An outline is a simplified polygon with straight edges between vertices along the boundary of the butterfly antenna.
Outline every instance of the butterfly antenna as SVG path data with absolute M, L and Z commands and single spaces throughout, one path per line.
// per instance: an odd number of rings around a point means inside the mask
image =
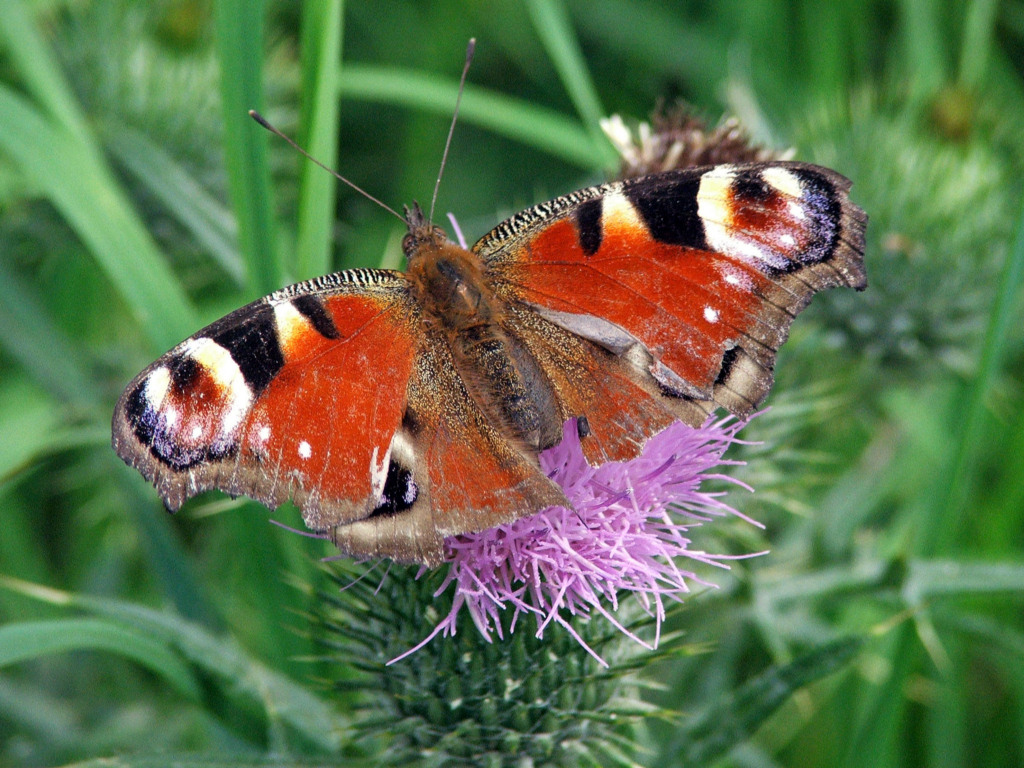
M 317 159 L 300 146 L 292 139 L 274 126 L 255 110 L 249 110 L 249 116 L 266 129 L 284 140 L 307 159 L 328 172 L 355 191 L 393 215 L 403 222 L 407 223 L 405 218 L 390 207 L 363 189 Z
M 463 71 L 461 75 L 456 103 L 447 138 L 432 198 L 428 220 L 432 222 L 441 179 L 444 171 L 459 111 L 467 74 L 473 58 L 476 42 L 475 38 L 471 38 L 468 43 Z

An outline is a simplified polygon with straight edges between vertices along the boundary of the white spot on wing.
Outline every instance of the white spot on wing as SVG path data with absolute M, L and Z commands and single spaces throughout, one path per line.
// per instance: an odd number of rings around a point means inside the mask
M 210 338 L 202 337 L 195 337 L 188 340 L 182 345 L 181 352 L 190 357 L 204 369 L 205 373 L 212 377 L 225 396 L 227 406 L 221 417 L 220 433 L 223 439 L 231 438 L 253 402 L 253 394 L 237 364 L 226 349 Z
M 705 226 L 706 236 L 710 242 L 731 223 L 731 201 L 730 188 L 735 178 L 735 171 L 729 166 L 719 166 L 701 176 L 697 197 L 698 213 Z
M 782 194 L 798 199 L 803 195 L 800 181 L 797 175 L 788 169 L 779 167 L 766 167 L 761 172 L 762 179 Z
M 171 379 L 169 370 L 166 366 L 162 366 L 153 370 L 146 379 L 145 384 L 145 397 L 151 407 L 155 410 L 159 409 L 170 387 Z
M 789 247 L 795 246 L 796 242 L 795 238 L 790 234 L 783 234 L 779 236 L 780 242 Z
M 796 201 L 790 201 L 787 205 L 787 212 L 794 218 L 801 221 L 806 219 L 806 213 L 802 205 Z
M 269 440 L 271 434 L 271 430 L 269 426 L 263 425 L 259 430 L 257 434 L 258 438 L 261 442 L 265 442 Z
M 291 301 L 283 301 L 273 305 L 276 327 L 281 348 L 286 357 L 297 335 L 306 329 L 309 324 L 305 317 L 295 308 Z
M 298 455 L 303 459 L 308 459 L 312 456 L 312 451 L 310 443 L 304 440 L 299 443 L 298 448 Z
M 202 436 L 202 426 L 198 425 L 194 425 L 191 431 L 191 439 L 195 440 Z
M 644 227 L 643 223 L 635 208 L 621 191 L 617 191 L 607 194 L 602 200 L 602 228 L 607 231 L 617 228 L 627 228 Z
M 371 488 L 372 496 L 378 504 L 383 500 L 384 490 L 388 472 L 392 449 L 390 444 L 389 447 L 385 453 L 382 461 L 378 464 L 379 447 L 375 446 L 371 457 L 370 472 Z
M 719 313 L 713 308 L 709 306 L 705 306 L 703 313 L 705 320 L 710 323 L 717 323 L 719 319 Z
M 731 186 L 736 176 L 735 170 L 730 166 L 719 166 L 702 175 L 697 195 L 698 213 L 704 226 L 706 240 L 713 249 L 730 256 L 760 265 L 768 264 L 776 268 L 784 268 L 788 263 L 787 259 L 754 239 L 746 237 L 733 227 Z

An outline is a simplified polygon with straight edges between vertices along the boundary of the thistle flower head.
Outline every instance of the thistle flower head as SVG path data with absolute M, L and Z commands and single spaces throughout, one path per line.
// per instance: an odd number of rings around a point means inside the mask
M 632 128 L 617 114 L 601 120 L 601 128 L 620 155 L 619 179 L 633 178 L 649 174 L 696 166 L 789 159 L 791 152 L 778 152 L 752 144 L 746 131 L 736 118 L 724 118 L 716 127 L 710 128 L 687 107 L 681 104 L 667 109 L 660 106 L 653 114 L 650 122 L 639 122 Z
M 711 584 L 683 565 L 683 561 L 727 568 L 729 556 L 709 554 L 692 544 L 692 530 L 721 516 L 742 516 L 722 500 L 721 493 L 702 489 L 702 482 L 715 478 L 743 485 L 713 470 L 732 463 L 721 457 L 745 422 L 729 417 L 709 420 L 696 430 L 678 422 L 648 441 L 640 457 L 592 468 L 584 458 L 574 421 L 567 422 L 562 443 L 540 455 L 541 468 L 562 487 L 574 508 L 552 507 L 531 516 L 475 534 L 447 538 L 449 570 L 436 594 L 453 589 L 452 607 L 418 648 L 439 634 L 455 634 L 459 615 L 466 611 L 484 639 L 503 636 L 502 613 L 511 611 L 509 626 L 513 632 L 521 620 L 532 619 L 538 638 L 551 623 L 563 626 L 582 646 L 587 647 L 569 620 L 574 616 L 600 615 L 632 639 L 648 647 L 656 645 L 667 600 L 677 600 L 690 591 L 692 584 Z M 621 598 L 628 597 L 654 619 L 655 635 L 649 642 L 641 639 L 615 617 Z

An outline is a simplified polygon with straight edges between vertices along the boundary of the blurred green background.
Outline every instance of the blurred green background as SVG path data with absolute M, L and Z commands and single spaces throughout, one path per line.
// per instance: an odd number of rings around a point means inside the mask
M 0 765 L 54 765 L 108 755 L 227 753 L 240 760 L 276 753 L 328 763 L 374 753 L 354 743 L 353 694 L 328 685 L 353 674 L 343 663 L 321 661 L 308 627 L 328 578 L 318 561 L 331 548 L 275 528 L 259 506 L 208 493 L 171 518 L 152 491 L 109 447 L 109 418 L 119 390 L 145 364 L 204 324 L 290 281 L 349 266 L 400 266 L 401 225 L 257 128 L 244 113 L 254 106 L 329 164 L 393 207 L 431 197 L 467 38 L 479 41 L 437 208 L 455 213 L 470 242 L 519 208 L 602 179 L 616 162 L 596 123 L 605 114 L 645 119 L 659 102 L 687 101 L 713 125 L 725 113 L 739 117 L 756 141 L 835 168 L 854 180 L 853 197 L 868 213 L 868 292 L 818 296 L 781 353 L 770 411 L 750 425 L 738 475 L 758 490 L 731 501 L 768 528 L 726 527 L 708 550 L 772 552 L 710 577 L 723 587 L 693 598 L 671 618 L 686 644 L 645 673 L 665 686 L 644 696 L 678 713 L 642 725 L 640 764 L 770 766 L 1018 766 L 1024 763 L 1024 426 L 1020 287 L 1024 261 L 1021 173 L 1024 161 L 1024 2 L 913 0 L 659 2 L 655 0 L 527 0 L 523 2 L 244 2 L 240 0 L 4 0 L 0 16 Z M 706 752 L 687 750 L 696 730 L 729 718 L 744 683 L 851 636 L 864 642 L 811 685 L 791 682 L 783 697 Z M 273 517 L 300 527 L 294 509 Z M 126 765 L 168 764 L 135 756 Z

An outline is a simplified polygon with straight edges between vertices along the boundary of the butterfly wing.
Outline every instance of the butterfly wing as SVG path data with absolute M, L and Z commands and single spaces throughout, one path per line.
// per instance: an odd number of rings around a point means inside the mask
M 381 270 L 349 270 L 286 288 L 232 313 L 183 342 L 145 369 L 127 388 L 115 408 L 112 440 L 116 452 L 155 485 L 169 509 L 176 510 L 189 497 L 211 488 L 254 498 L 272 509 L 292 496 L 312 529 L 323 531 L 346 521 L 365 518 L 388 501 L 388 458 L 392 437 L 401 425 L 409 380 L 420 341 L 417 333 L 416 308 L 402 273 Z
M 176 510 L 189 498 L 209 488 L 251 497 L 271 508 L 294 498 L 311 530 L 328 532 L 342 551 L 357 557 L 385 556 L 402 561 L 436 564 L 443 558 L 443 537 L 486 528 L 566 500 L 559 489 L 487 422 L 465 390 L 445 341 L 426 330 L 404 274 L 383 270 L 350 270 L 286 288 L 226 316 L 168 352 L 136 377 L 119 400 L 112 420 L 115 451 L 154 484 L 170 510 Z
M 484 262 L 496 292 L 510 303 L 536 311 L 549 325 L 533 333 L 533 348 L 558 346 L 556 327 L 590 342 L 581 374 L 571 375 L 562 398 L 577 401 L 592 427 L 602 427 L 609 450 L 590 458 L 633 456 L 652 431 L 639 420 L 616 417 L 634 407 L 635 388 L 655 391 L 643 400 L 695 426 L 717 405 L 745 415 L 764 399 L 771 385 L 775 353 L 787 336 L 791 322 L 818 290 L 843 285 L 864 289 L 863 246 L 866 215 L 848 199 L 849 180 L 830 170 L 801 163 L 780 162 L 691 168 L 584 189 L 524 211 L 501 224 L 472 247 Z M 595 345 L 620 361 L 613 375 L 609 357 L 592 349 Z M 604 396 L 588 398 L 581 381 Z
M 419 492 L 414 506 L 398 503 L 367 518 L 335 529 L 333 536 L 342 551 L 436 564 L 442 559 L 444 537 L 484 530 L 555 505 L 569 505 L 561 489 L 541 472 L 535 456 L 523 453 L 502 431 L 490 422 L 471 397 L 449 347 L 442 337 L 426 332 L 422 349 L 414 364 L 402 425 L 391 446 L 389 475 L 410 479 L 412 484 L 398 483 L 399 488 L 413 487 Z

